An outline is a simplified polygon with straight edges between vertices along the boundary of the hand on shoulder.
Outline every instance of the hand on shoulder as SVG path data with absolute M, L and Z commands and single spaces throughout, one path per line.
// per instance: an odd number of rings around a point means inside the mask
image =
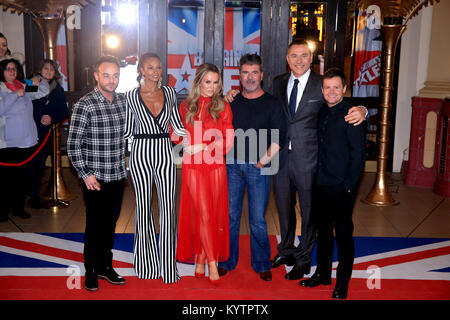
M 226 102 L 227 101 L 229 103 L 233 102 L 234 98 L 239 92 L 239 90 L 233 89 L 231 90 L 229 90 L 226 94 L 224 98 Z
M 365 119 L 367 111 L 367 109 L 363 106 L 356 106 L 349 109 L 348 113 L 345 117 L 345 121 L 356 126 L 360 125 Z

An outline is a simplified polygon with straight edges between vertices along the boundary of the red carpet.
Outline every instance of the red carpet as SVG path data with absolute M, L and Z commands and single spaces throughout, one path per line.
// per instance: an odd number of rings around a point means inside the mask
M 304 288 L 298 285 L 298 281 L 290 281 L 283 278 L 287 270 L 283 267 L 272 270 L 273 278 L 271 282 L 262 281 L 256 273 L 251 269 L 250 260 L 249 236 L 240 236 L 240 258 L 237 268 L 223 277 L 218 287 L 214 286 L 206 279 L 199 280 L 191 276 L 183 276 L 179 282 L 174 284 L 164 284 L 161 279 L 155 280 L 141 280 L 133 276 L 126 276 L 127 284 L 123 286 L 114 286 L 100 279 L 100 289 L 96 292 L 89 292 L 83 289 L 84 278 L 69 278 L 70 274 L 58 276 L 18 276 L 4 275 L 0 276 L 0 299 L 5 300 L 148 300 L 330 300 L 335 281 L 331 286 L 320 286 L 316 288 Z M 448 281 L 449 251 L 448 241 L 437 240 L 413 245 L 413 248 L 423 248 L 420 252 L 410 252 L 414 249 L 403 246 L 396 248 L 384 249 L 384 253 L 366 252 L 355 260 L 354 278 L 350 282 L 348 300 L 448 300 L 450 296 L 450 281 Z M 382 271 L 396 264 L 402 265 L 417 263 L 416 258 L 427 262 L 431 259 L 439 259 L 448 262 L 447 267 L 439 270 L 443 276 L 434 280 L 429 277 L 425 279 L 410 279 L 418 276 L 406 276 L 405 279 L 395 278 L 394 271 Z M 25 250 L 23 240 L 14 240 L 0 235 L 0 251 L 8 246 L 18 250 Z M 376 264 L 381 267 L 381 277 L 378 282 L 363 275 L 371 264 Z M 52 254 L 63 259 L 81 260 L 79 254 L 61 249 L 54 249 Z M 49 246 L 29 243 L 36 254 L 49 254 Z M 131 263 L 115 261 L 115 268 L 132 268 Z M 276 252 L 277 238 L 271 236 L 272 256 Z M 435 262 L 435 266 L 424 266 L 432 269 L 440 265 Z M 369 246 L 366 250 L 374 250 Z M 434 275 L 436 270 L 428 274 Z M 368 287 L 376 285 L 372 290 Z M 371 241 L 369 237 L 363 240 Z M 11 266 L 5 270 L 11 271 Z M 72 284 L 73 289 L 67 288 Z M 1 258 L 6 259 L 6 254 Z

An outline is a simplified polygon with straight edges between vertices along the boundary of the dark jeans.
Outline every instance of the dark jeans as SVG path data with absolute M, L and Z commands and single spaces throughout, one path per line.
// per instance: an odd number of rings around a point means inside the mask
M 83 190 L 86 206 L 86 223 L 84 245 L 84 262 L 87 273 L 102 271 L 107 267 L 112 267 L 112 248 L 114 243 L 116 222 L 119 218 L 122 202 L 125 180 L 106 182 L 98 180 L 102 187 L 100 191 L 87 190 L 83 181 Z
M 349 194 L 341 184 L 334 186 L 317 186 L 314 190 L 313 202 L 312 211 L 313 209 L 314 224 L 316 225 L 318 234 L 317 239 L 317 271 L 323 279 L 327 279 L 331 278 L 332 268 L 332 262 L 334 247 L 334 240 L 336 239 L 338 258 L 337 277 L 337 286 L 347 287 L 351 277 L 354 258 L 354 249 L 352 213 L 356 197 L 356 190 Z M 335 230 L 335 237 L 333 231 L 333 230 Z
M 13 213 L 21 213 L 24 209 L 25 200 L 28 186 L 29 176 L 29 163 L 20 166 L 4 166 L 0 165 L 0 215 L 4 217 L 8 215 L 8 214 L 12 206 Z M 9 163 L 19 163 L 27 159 L 34 151 L 35 147 L 34 146 L 29 148 L 4 148 L 0 149 L 0 162 Z
M 247 188 L 250 231 L 251 263 L 253 269 L 258 273 L 265 271 L 270 271 L 270 244 L 267 232 L 267 226 L 265 218 L 265 214 L 269 198 L 270 190 L 270 175 L 261 175 L 261 170 L 252 164 L 247 163 L 243 164 L 227 164 L 227 171 L 229 206 L 230 244 L 230 255 L 227 261 L 219 264 L 220 267 L 224 267 L 228 270 L 232 270 L 236 267 L 239 256 L 239 234 L 242 209 L 242 205 L 245 188 Z

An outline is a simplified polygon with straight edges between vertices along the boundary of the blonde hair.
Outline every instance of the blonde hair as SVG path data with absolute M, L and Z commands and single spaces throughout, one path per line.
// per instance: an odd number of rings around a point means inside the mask
M 211 105 L 209 109 L 209 112 L 214 120 L 215 121 L 219 118 L 219 114 L 224 110 L 225 105 L 224 100 L 222 96 L 223 90 L 223 86 L 220 72 L 218 68 L 213 64 L 208 63 L 204 63 L 197 68 L 193 82 L 192 87 L 186 99 L 186 107 L 188 111 L 186 114 L 186 123 L 194 122 L 193 117 L 198 113 L 199 109 L 198 101 L 200 97 L 200 85 L 202 80 L 205 75 L 209 72 L 217 73 L 219 77 L 219 81 L 218 88 L 214 93 L 212 97 Z

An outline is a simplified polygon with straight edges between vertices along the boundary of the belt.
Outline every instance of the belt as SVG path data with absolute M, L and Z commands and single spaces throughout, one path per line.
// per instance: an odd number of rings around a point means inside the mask
M 135 139 L 155 139 L 166 138 L 170 138 L 170 134 L 168 133 L 159 133 L 157 134 L 136 134 L 132 137 Z

